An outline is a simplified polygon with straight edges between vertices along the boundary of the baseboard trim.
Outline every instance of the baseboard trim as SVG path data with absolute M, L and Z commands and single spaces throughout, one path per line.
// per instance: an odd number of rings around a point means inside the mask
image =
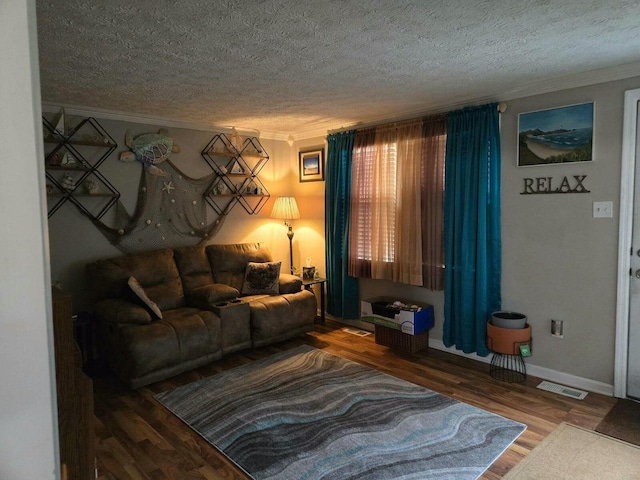
M 614 396 L 614 389 L 613 385 L 566 373 L 535 365 L 526 360 L 527 374 L 545 380 L 607 396 Z M 489 364 L 491 360 L 491 356 L 483 357 L 474 354 L 467 354 L 452 347 L 446 347 L 442 341 L 434 338 L 429 337 L 429 347 L 438 350 L 464 357 L 473 360 Z M 327 315 L 331 320 L 364 330 L 373 331 L 373 325 L 359 320 L 347 320 Z
M 348 326 L 352 327 L 371 332 L 374 332 L 374 325 L 370 323 L 364 322 L 360 320 L 354 319 L 344 319 L 333 316 L 329 314 L 326 314 L 326 318 Z
M 562 372 L 534 365 L 527 365 L 528 373 L 534 376 L 557 383 L 568 386 L 607 396 L 613 397 L 614 392 L 614 388 L 612 384 L 608 384 Z
M 527 374 L 546 380 L 572 387 L 608 396 L 613 396 L 613 385 L 600 382 L 566 373 L 535 365 L 527 362 L 526 364 L 527 370 Z M 491 356 L 481 357 L 475 354 L 467 354 L 452 347 L 446 347 L 441 340 L 430 338 L 429 343 L 430 348 L 443 351 L 468 358 L 477 361 L 490 364 Z

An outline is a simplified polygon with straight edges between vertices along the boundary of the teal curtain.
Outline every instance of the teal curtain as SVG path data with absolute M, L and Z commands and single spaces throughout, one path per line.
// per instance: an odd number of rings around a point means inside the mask
M 344 132 L 327 136 L 328 150 L 326 166 L 325 209 L 326 266 L 327 276 L 327 312 L 332 315 L 348 319 L 358 319 L 360 310 L 357 278 L 348 276 L 349 228 L 350 198 L 351 186 L 351 169 L 355 131 Z
M 501 237 L 500 214 L 500 147 L 499 116 L 496 103 L 482 106 L 465 108 L 448 114 L 445 166 L 445 195 L 444 216 L 445 268 L 444 344 L 469 353 L 475 352 L 483 357 L 490 353 L 486 345 L 486 324 L 492 312 L 501 309 Z

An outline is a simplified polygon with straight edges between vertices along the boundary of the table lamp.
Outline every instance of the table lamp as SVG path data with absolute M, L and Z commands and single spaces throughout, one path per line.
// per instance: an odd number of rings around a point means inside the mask
M 271 218 L 284 220 L 284 224 L 288 227 L 287 235 L 289 239 L 290 249 L 290 273 L 294 275 L 293 256 L 292 241 L 294 234 L 292 227 L 291 220 L 300 218 L 298 207 L 294 197 L 278 197 L 276 200 L 272 210 Z

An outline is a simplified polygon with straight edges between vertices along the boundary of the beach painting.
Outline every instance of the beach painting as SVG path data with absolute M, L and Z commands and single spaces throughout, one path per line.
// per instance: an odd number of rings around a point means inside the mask
M 594 110 L 594 102 L 518 114 L 518 166 L 553 165 L 580 162 L 592 162 Z
M 301 182 L 324 181 L 324 148 L 320 147 L 310 151 L 299 152 L 299 181 Z

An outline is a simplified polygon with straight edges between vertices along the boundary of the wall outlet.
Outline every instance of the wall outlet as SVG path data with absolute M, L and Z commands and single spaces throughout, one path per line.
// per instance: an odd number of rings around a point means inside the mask
M 613 218 L 613 202 L 609 201 L 605 201 L 603 202 L 593 202 L 593 218 Z
M 557 320 L 551 319 L 551 335 L 557 338 L 563 338 L 563 320 Z

